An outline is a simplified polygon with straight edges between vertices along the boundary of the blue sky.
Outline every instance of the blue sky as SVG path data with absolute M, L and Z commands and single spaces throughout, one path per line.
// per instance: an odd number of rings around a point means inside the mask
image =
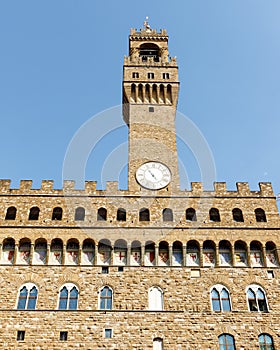
M 20 179 L 32 179 L 35 187 L 40 187 L 41 179 L 53 179 L 57 188 L 61 187 L 63 162 L 67 148 L 73 136 L 87 120 L 98 113 L 121 103 L 121 89 L 123 57 L 128 53 L 128 37 L 130 28 L 140 28 L 147 15 L 152 28 L 168 30 L 170 54 L 177 57 L 181 83 L 178 110 L 190 118 L 204 135 L 214 156 L 218 181 L 226 181 L 229 189 L 235 189 L 235 182 L 248 181 L 253 190 L 258 189 L 258 181 L 272 181 L 275 193 L 280 193 L 279 172 L 280 82 L 280 23 L 279 19 L 280 5 L 279 0 L 210 0 L 161 0 L 136 2 L 125 0 L 118 1 L 68 0 L 0 0 L 0 36 L 1 44 L 0 67 L 0 107 L 1 129 L 0 147 L 1 161 L 0 178 L 12 179 L 12 186 L 17 187 Z M 91 180 L 100 180 L 100 168 L 110 149 L 127 142 L 127 127 L 122 127 L 102 139 L 90 156 L 86 168 L 86 179 Z M 200 172 L 193 156 L 189 150 L 179 147 L 179 156 L 186 165 L 189 181 L 200 181 Z

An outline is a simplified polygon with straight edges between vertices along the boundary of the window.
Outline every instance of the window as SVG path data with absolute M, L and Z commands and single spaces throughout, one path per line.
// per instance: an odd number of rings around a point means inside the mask
M 154 73 L 148 73 L 148 79 L 154 79 Z
M 82 207 L 78 207 L 77 209 L 76 207 L 75 214 L 75 221 L 84 221 L 85 217 L 85 209 Z
M 220 222 L 220 217 L 219 210 L 215 208 L 211 208 L 209 212 L 210 220 L 211 221 L 216 222 Z
M 154 107 L 149 107 L 149 112 L 154 112 Z
M 162 338 L 155 338 L 153 341 L 153 350 L 163 350 L 163 342 Z
M 140 209 L 139 214 L 139 221 L 148 221 L 150 220 L 150 216 L 149 209 L 145 208 L 141 208 L 143 209 Z
M 151 287 L 149 290 L 148 294 L 149 304 L 149 310 L 163 310 L 163 294 L 162 290 L 158 287 Z
M 211 292 L 211 296 L 212 310 L 215 311 L 231 311 L 231 306 L 229 293 L 227 289 L 224 286 L 220 285 L 216 285 L 212 288 Z
M 234 337 L 232 335 L 228 334 L 223 334 L 218 337 L 219 341 L 219 346 L 220 350 L 235 350 L 235 344 Z
M 168 73 L 163 73 L 163 79 L 169 79 L 170 78 L 170 74 Z
M 68 332 L 66 331 L 61 331 L 60 334 L 60 341 L 67 341 L 68 336 Z
M 122 208 L 119 208 L 117 212 L 117 221 L 126 221 L 126 210 Z
M 139 78 L 139 73 L 137 72 L 133 72 L 132 74 L 132 78 Z
M 52 220 L 62 220 L 62 212 L 63 212 L 61 207 L 57 207 L 53 209 L 52 218 Z
M 272 337 L 268 334 L 260 334 L 258 338 L 259 342 L 260 349 L 263 350 L 274 350 L 274 346 Z
M 38 220 L 39 216 L 40 209 L 37 207 L 32 207 L 29 212 L 29 216 L 28 220 Z
M 259 208 L 257 208 L 256 210 L 255 208 L 255 213 L 256 221 L 259 222 L 264 222 L 268 221 L 266 219 L 265 211 L 263 209 Z
M 102 274 L 108 274 L 109 272 L 109 267 L 105 266 L 102 266 L 102 271 L 101 269 Z
M 148 60 L 148 58 L 152 58 L 155 62 L 159 62 L 159 54 L 160 56 L 159 48 L 156 44 L 150 43 L 145 43 L 140 46 L 140 56 L 144 62 Z
M 100 221 L 106 221 L 107 219 L 107 210 L 104 208 L 99 208 L 98 211 L 97 216 L 97 220 Z
M 162 213 L 163 215 L 163 221 L 173 221 L 173 213 L 171 209 L 167 208 L 165 208 Z
M 6 213 L 5 220 L 15 220 L 16 218 L 17 209 L 16 208 L 12 206 L 13 207 L 10 207 L 8 208 Z
M 261 287 L 257 285 L 250 285 L 247 289 L 247 298 L 249 310 L 252 311 L 267 312 L 268 308 L 265 293 Z
M 241 210 L 239 208 L 235 208 L 232 210 L 233 220 L 236 222 L 244 222 L 243 214 Z
M 58 309 L 61 310 L 75 310 L 77 309 L 78 299 L 78 295 L 79 293 L 77 288 L 74 284 L 70 283 L 66 283 L 61 289 L 59 295 L 59 304 Z
M 188 208 L 186 211 L 186 220 L 189 221 L 195 221 L 197 220 L 196 216 L 196 212 L 195 209 L 191 208 Z
M 17 308 L 19 310 L 33 310 L 36 308 L 36 304 L 38 292 L 37 287 L 32 283 L 28 283 L 21 287 L 21 288 L 19 292 Z
M 106 286 L 102 288 L 100 292 L 100 309 L 105 310 L 111 310 L 112 308 L 112 289 L 107 286 Z
M 105 328 L 107 329 L 104 330 L 104 334 L 105 338 L 112 338 L 112 329 Z
M 17 341 L 24 341 L 25 337 L 25 331 L 21 330 L 20 330 L 18 331 L 17 332 Z

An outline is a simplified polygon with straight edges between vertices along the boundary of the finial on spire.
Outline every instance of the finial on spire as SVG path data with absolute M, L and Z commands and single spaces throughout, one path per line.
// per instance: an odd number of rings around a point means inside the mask
M 147 15 L 146 18 L 144 22 L 144 26 L 146 30 L 146 31 L 150 31 L 151 29 L 151 28 L 148 22 L 149 17 Z

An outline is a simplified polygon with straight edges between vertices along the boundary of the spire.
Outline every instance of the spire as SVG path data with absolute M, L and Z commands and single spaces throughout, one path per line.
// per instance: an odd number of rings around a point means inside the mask
M 151 32 L 151 28 L 148 22 L 149 17 L 147 15 L 146 18 L 144 22 L 144 27 L 146 31 L 147 32 Z

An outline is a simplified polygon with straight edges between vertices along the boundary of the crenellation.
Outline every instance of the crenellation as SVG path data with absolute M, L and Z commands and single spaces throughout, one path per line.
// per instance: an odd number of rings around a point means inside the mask
M 236 184 L 238 193 L 237 194 L 237 195 L 242 196 L 250 196 L 251 194 L 250 187 L 249 189 L 249 184 L 246 182 L 237 182 Z
M 227 194 L 226 183 L 224 182 L 215 182 L 214 185 L 214 189 L 216 193 L 217 196 L 225 196 Z
M 49 193 L 52 192 L 53 188 L 54 181 L 52 180 L 42 180 L 41 186 L 41 190 L 44 194 L 45 191 L 45 193 Z
M 2 179 L 4 180 L 0 180 L 0 193 L 9 193 L 10 191 L 11 180 L 9 179 Z
M 21 180 L 20 183 L 19 191 L 21 192 L 25 192 L 25 193 L 30 191 L 32 189 L 32 185 L 33 181 L 31 180 Z

